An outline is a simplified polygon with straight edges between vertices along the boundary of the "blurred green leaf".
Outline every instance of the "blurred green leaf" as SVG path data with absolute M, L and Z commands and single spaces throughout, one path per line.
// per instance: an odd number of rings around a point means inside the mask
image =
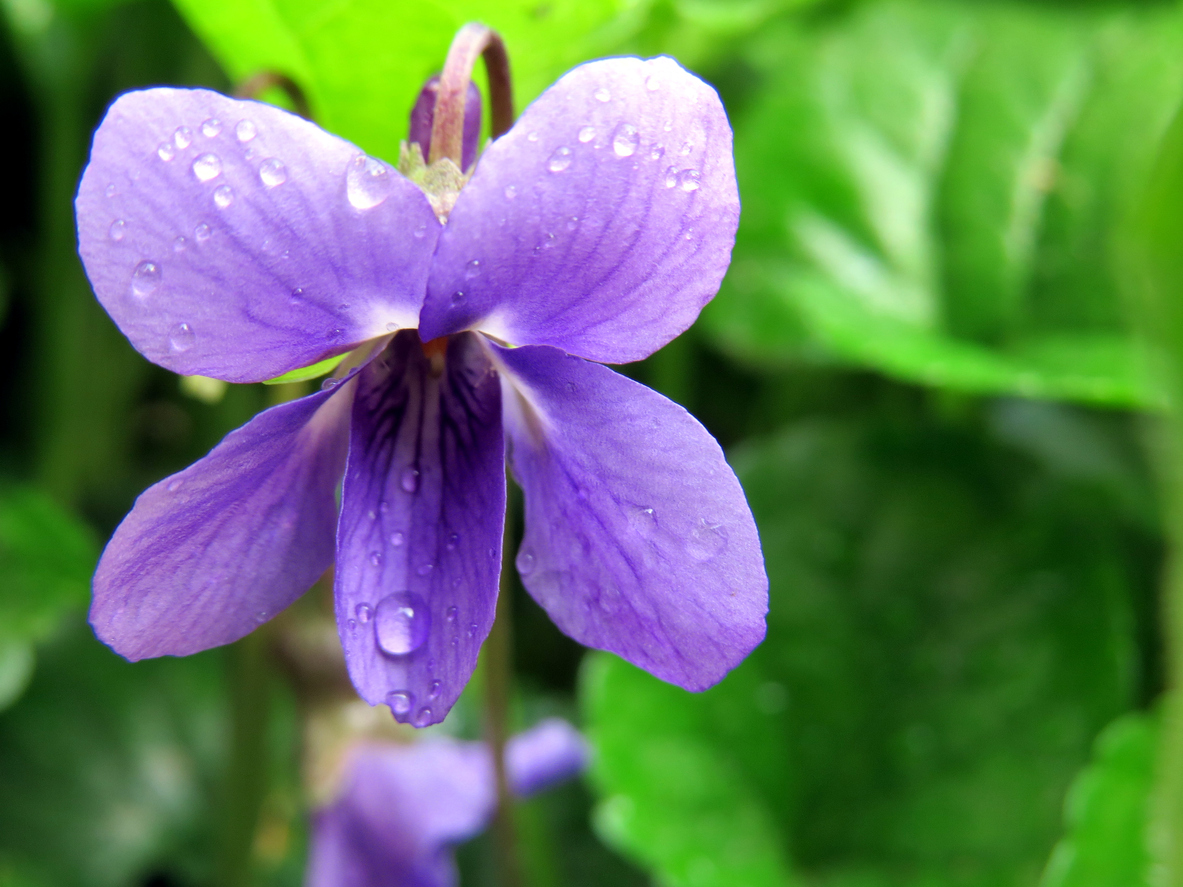
M 1065 808 L 1067 836 L 1057 845 L 1041 882 L 1041 887 L 1146 887 L 1150 882 L 1147 825 L 1159 734 L 1157 718 L 1142 714 L 1124 716 L 1106 728 L 1098 738 L 1092 762 L 1073 782 Z
M 975 423 L 967 427 L 923 416 L 888 423 L 872 410 L 865 419 L 807 422 L 734 458 L 760 527 L 772 590 L 768 640 L 717 687 L 697 696 L 669 687 L 604 653 L 595 656 L 583 688 L 604 836 L 674 884 L 788 883 L 785 859 L 813 883 L 828 885 L 1033 885 L 1060 831 L 1060 808 L 1069 781 L 1085 762 L 1096 731 L 1129 706 L 1137 672 L 1131 599 L 1140 580 L 1141 549 L 1121 541 L 1129 531 L 1099 488 L 1055 476 Z M 745 864 L 758 874 L 737 877 Z
M 1076 7 L 887 2 L 857 5 L 847 12 L 809 25 L 775 27 L 754 42 L 748 58 L 765 78 L 757 97 L 736 122 L 737 165 L 744 208 L 734 266 L 724 292 L 704 313 L 705 327 L 724 348 L 741 359 L 780 364 L 805 358 L 855 362 L 903 379 L 974 392 L 1002 392 L 1116 405 L 1149 406 L 1162 402 L 1126 330 L 1118 297 L 1113 258 L 1114 235 L 1183 89 L 1183 19 L 1174 6 L 1115 12 Z
M 556 0 L 540 4 L 534 0 L 463 0 L 441 4 L 425 0 L 348 0 L 330 5 L 302 0 L 175 0 L 177 6 L 235 81 L 265 69 L 284 72 L 307 90 L 318 124 L 393 162 L 398 156 L 398 141 L 406 135 L 410 110 L 425 80 L 441 68 L 453 35 L 467 21 L 481 21 L 498 30 L 508 44 L 518 103 L 528 102 L 568 68 L 596 54 L 601 43 L 596 32 L 628 5 L 622 0 Z

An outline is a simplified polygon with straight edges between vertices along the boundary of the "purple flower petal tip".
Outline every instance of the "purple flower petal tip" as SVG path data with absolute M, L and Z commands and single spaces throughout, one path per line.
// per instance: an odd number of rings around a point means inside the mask
M 506 748 L 506 764 L 514 793 L 524 797 L 531 795 L 572 778 L 585 770 L 590 760 L 590 749 L 585 739 L 571 724 L 559 718 L 548 718 L 526 732 L 511 739 Z

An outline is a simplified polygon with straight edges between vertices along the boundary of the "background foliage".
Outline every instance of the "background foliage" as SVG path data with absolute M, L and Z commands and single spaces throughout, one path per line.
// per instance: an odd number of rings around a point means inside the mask
M 697 696 L 669 687 L 606 654 L 583 654 L 517 589 L 517 718 L 524 724 L 553 711 L 581 720 L 597 752 L 589 780 L 530 803 L 522 821 L 532 884 L 832 887 L 1122 887 L 1163 882 L 1183 819 L 1183 725 L 1160 698 L 1178 668 L 1164 647 L 1162 569 L 1179 524 L 1179 386 L 1183 138 L 1172 124 L 1183 93 L 1183 11 L 1174 2 L 899 0 L 443 0 L 1 0 L 0 112 L 5 123 L 0 228 L 0 886 L 215 884 L 236 787 L 235 707 L 247 654 L 233 649 L 129 666 L 96 642 L 84 622 L 89 580 L 98 548 L 144 486 L 195 459 L 269 400 L 252 385 L 201 399 L 134 353 L 95 303 L 76 258 L 71 200 L 95 124 L 118 91 L 162 82 L 224 89 L 264 67 L 287 72 L 306 89 L 318 122 L 375 154 L 395 160 L 411 103 L 462 22 L 484 20 L 507 39 L 520 108 L 580 60 L 611 54 L 672 54 L 719 89 L 734 125 L 743 214 L 730 276 L 696 328 L 644 363 L 623 368 L 687 406 L 727 447 L 759 522 L 772 586 L 768 641 L 718 687 Z M 306 800 L 298 782 L 298 701 L 277 672 L 262 665 L 257 750 L 262 814 L 249 841 L 250 883 L 294 885 L 302 878 Z M 460 849 L 464 884 L 495 883 L 487 838 Z M 466 699 L 442 729 L 475 736 L 477 717 Z

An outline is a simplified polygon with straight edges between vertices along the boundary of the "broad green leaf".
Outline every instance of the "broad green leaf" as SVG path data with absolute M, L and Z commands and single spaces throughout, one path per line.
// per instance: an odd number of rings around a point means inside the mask
M 532 0 L 464 0 L 445 4 L 422 0 L 345 0 L 331 4 L 302 0 L 175 0 L 176 5 L 235 81 L 267 68 L 289 74 L 306 89 L 318 123 L 388 161 L 398 160 L 398 141 L 405 137 L 410 109 L 425 80 L 442 67 L 451 39 L 460 26 L 469 21 L 481 21 L 498 30 L 508 44 L 518 103 L 528 102 L 568 68 L 596 54 L 603 42 L 596 32 L 625 7 L 624 0 L 558 0 L 540 5 Z
M 891 2 L 859 5 L 818 24 L 771 29 L 748 53 L 769 82 L 736 123 L 737 168 L 745 207 L 731 276 L 703 317 L 715 341 L 741 359 L 780 364 L 805 358 L 845 361 L 878 369 L 898 378 L 973 392 L 1004 393 L 1143 407 L 1162 403 L 1123 321 L 1114 265 L 1113 239 L 1183 89 L 1183 18 L 1174 7 L 1115 12 L 1063 7 Z
M 1142 714 L 1124 716 L 1106 728 L 1098 738 L 1091 763 L 1073 782 L 1066 804 L 1066 835 L 1057 846 L 1041 881 L 1041 887 L 1149 887 L 1150 859 L 1147 837 L 1153 779 L 1159 734 L 1157 718 Z
M 1139 548 L 1120 541 L 1131 531 L 1098 482 L 1056 474 L 994 435 L 988 422 L 967 427 L 920 416 L 909 424 L 885 423 L 873 408 L 865 418 L 808 422 L 738 454 L 734 461 L 760 528 L 772 590 L 768 639 L 719 686 L 697 696 L 669 687 L 602 653 L 593 660 L 583 688 L 586 720 L 596 752 L 595 782 L 601 795 L 600 821 L 606 837 L 672 884 L 815 883 L 829 887 L 1034 885 L 1060 831 L 1061 803 L 1072 776 L 1085 764 L 1095 733 L 1129 706 L 1136 673 L 1131 600 L 1143 592 Z M 1008 417 L 1006 441 L 1063 427 L 1025 415 Z M 760 872 L 761 880 L 733 876 L 741 862 Z M 1028 411 L 1062 408 L 1032 403 Z

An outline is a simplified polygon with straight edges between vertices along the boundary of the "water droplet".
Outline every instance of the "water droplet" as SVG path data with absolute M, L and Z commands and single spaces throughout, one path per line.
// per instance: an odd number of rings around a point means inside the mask
M 113 183 L 106 186 L 105 193 L 106 197 L 111 198 L 117 195 L 117 191 L 116 187 Z
M 248 142 L 255 138 L 257 134 L 257 128 L 253 121 L 246 119 L 242 119 L 236 124 L 235 133 L 237 140 L 242 143 Z
M 421 239 L 425 236 L 427 229 L 426 224 L 420 224 L 415 228 L 413 232 L 413 236 L 417 239 Z
M 727 545 L 727 536 L 722 527 L 701 519 L 690 534 L 685 543 L 686 552 L 698 561 L 705 561 L 717 556 Z
M 548 161 L 548 169 L 553 173 L 561 172 L 569 168 L 572 162 L 572 154 L 571 149 L 565 146 L 561 146 L 553 152 Z
M 354 631 L 357 627 L 357 623 L 355 619 L 350 618 L 347 622 L 347 626 L 350 631 Z
M 209 153 L 201 155 L 195 159 L 192 165 L 192 170 L 194 174 L 200 181 L 205 182 L 209 181 L 218 176 L 222 170 L 221 160 L 215 154 Z
M 289 300 L 293 305 L 302 302 L 304 291 L 300 286 L 292 290 Z
M 436 680 L 431 682 L 429 689 L 428 699 L 433 700 L 439 697 L 441 691 L 442 685 L 440 681 Z
M 606 87 L 599 87 L 593 94 L 596 99 L 601 102 L 608 102 L 611 98 L 611 93 Z
M 208 224 L 202 223 L 197 226 L 194 233 L 195 237 L 198 242 L 205 242 L 212 236 L 212 229 Z
M 179 353 L 187 351 L 194 345 L 196 337 L 193 331 L 187 323 L 180 323 L 175 326 L 170 334 L 169 344 L 172 351 Z
M 225 209 L 232 205 L 234 201 L 234 195 L 233 191 L 229 185 L 222 185 L 215 190 L 213 197 L 216 206 L 220 209 Z
M 516 560 L 516 565 L 519 572 L 523 577 L 528 575 L 534 570 L 535 564 L 535 557 L 532 551 L 528 549 L 522 549 L 518 554 Z
M 174 479 L 168 483 L 167 488 L 167 492 L 175 492 L 181 488 L 183 484 L 183 481 L 179 479 Z
M 666 171 L 664 177 L 664 184 L 666 188 L 673 188 L 677 185 L 678 179 L 678 170 L 674 167 L 670 166 Z
M 504 190 L 504 195 L 507 199 L 511 200 L 515 198 L 517 194 L 517 187 L 511 184 L 506 186 Z
M 584 125 L 578 132 L 578 140 L 582 143 L 589 143 L 595 136 L 595 127 L 588 125 Z
M 379 512 L 382 514 L 386 514 L 389 509 L 389 504 L 384 500 L 379 503 Z
M 111 241 L 118 242 L 122 240 L 126 232 L 126 222 L 121 219 L 117 219 L 111 223 L 108 232 Z
M 389 655 L 397 656 L 409 654 L 420 648 L 427 639 L 430 626 L 430 616 L 423 598 L 411 592 L 398 592 L 383 598 L 378 604 L 374 613 L 375 632 L 379 648 Z
M 656 145 L 650 150 L 649 159 L 654 161 L 658 160 L 664 155 L 665 151 L 664 146 L 660 145 Z
M 446 544 L 446 550 L 451 551 L 457 548 L 460 538 L 458 533 L 451 533 L 448 537 Z
M 673 123 L 672 119 L 667 119 L 663 126 L 663 131 L 668 132 L 672 131 L 673 127 Z
M 454 622 L 457 617 L 458 613 L 458 609 L 454 606 L 449 606 L 445 612 L 446 619 L 449 623 Z
M 338 385 L 339 381 L 338 379 L 328 378 L 321 383 L 321 389 L 325 391 L 332 390 Z
M 577 216 L 573 216 L 568 219 L 566 224 L 567 230 L 572 232 L 576 230 L 579 226 L 579 219 Z
M 374 567 L 379 567 L 382 562 L 382 557 L 381 553 L 377 551 L 372 551 L 369 558 L 371 563 Z M 377 516 L 372 514 L 372 518 Z
M 464 304 L 466 300 L 465 292 L 461 291 L 457 291 L 451 296 L 450 303 L 452 307 L 458 307 Z
M 680 172 L 678 176 L 678 182 L 682 190 L 686 192 L 691 192 L 699 189 L 701 176 L 700 172 L 695 169 L 685 169 Z
M 408 691 L 395 691 L 387 695 L 387 703 L 396 717 L 405 717 L 412 709 L 414 702 L 414 694 Z
M 364 624 L 369 622 L 373 613 L 372 608 L 367 604 L 363 603 L 358 605 L 355 610 L 356 617 L 359 622 L 360 623 Z
M 201 131 L 204 136 L 208 138 L 215 138 L 220 134 L 222 127 L 221 121 L 216 118 L 210 118 L 201 123 Z
M 173 160 L 176 154 L 176 150 L 172 143 L 167 141 L 161 143 L 158 147 L 156 152 L 160 159 L 167 162 Z
M 469 638 L 474 637 L 478 629 L 477 623 L 470 623 L 466 633 Z
M 656 528 L 657 524 L 655 510 L 647 505 L 630 509 L 628 513 L 629 524 L 633 530 L 646 537 L 651 536 Z
M 661 81 L 654 75 L 650 75 L 646 81 L 646 88 L 650 91 L 657 91 L 661 86 Z
M 417 570 L 417 575 L 422 576 L 427 576 L 434 569 L 434 565 L 430 563 L 427 563 L 420 566 Z
M 193 139 L 193 132 L 188 126 L 180 126 L 175 130 L 173 139 L 177 148 L 183 150 L 189 147 Z
M 401 547 L 405 542 L 405 537 L 404 533 L 400 531 L 396 531 L 390 535 L 390 544 L 395 547 Z
M 385 326 L 386 332 L 396 332 L 399 328 L 398 324 L 394 322 L 388 322 Z
M 178 254 L 186 251 L 188 243 L 186 238 L 183 236 L 177 236 L 173 242 L 173 251 Z
M 419 711 L 414 720 L 414 726 L 422 728 L 428 726 L 432 721 L 433 714 L 430 708 L 424 708 Z
M 539 139 L 539 135 L 537 131 L 532 131 L 527 134 L 527 140 L 531 142 L 537 142 Z
M 693 148 L 693 143 L 688 139 L 681 148 L 679 153 L 683 156 L 688 156 L 692 152 Z
M 278 158 L 267 158 L 261 164 L 259 170 L 259 176 L 264 185 L 270 188 L 273 188 L 284 183 L 287 179 L 287 174 L 285 166 Z
M 418 490 L 420 473 L 418 469 L 412 468 L 407 468 L 402 473 L 400 480 L 400 485 L 403 490 L 408 493 L 413 493 Z
M 465 280 L 471 280 L 480 275 L 481 268 L 479 259 L 473 259 L 468 262 L 465 268 Z
M 131 285 L 132 292 L 136 297 L 147 298 L 159 288 L 162 277 L 162 272 L 160 266 L 152 261 L 144 260 L 139 263 L 133 271 Z
M 359 154 L 352 159 L 347 167 L 346 176 L 347 197 L 349 202 L 354 208 L 363 210 L 372 208 L 384 202 L 391 192 L 393 185 L 389 169 L 381 162 L 368 156 Z
M 626 122 L 618 125 L 614 133 L 613 142 L 613 149 L 617 156 L 622 157 L 633 156 L 639 144 L 639 136 L 636 127 Z

